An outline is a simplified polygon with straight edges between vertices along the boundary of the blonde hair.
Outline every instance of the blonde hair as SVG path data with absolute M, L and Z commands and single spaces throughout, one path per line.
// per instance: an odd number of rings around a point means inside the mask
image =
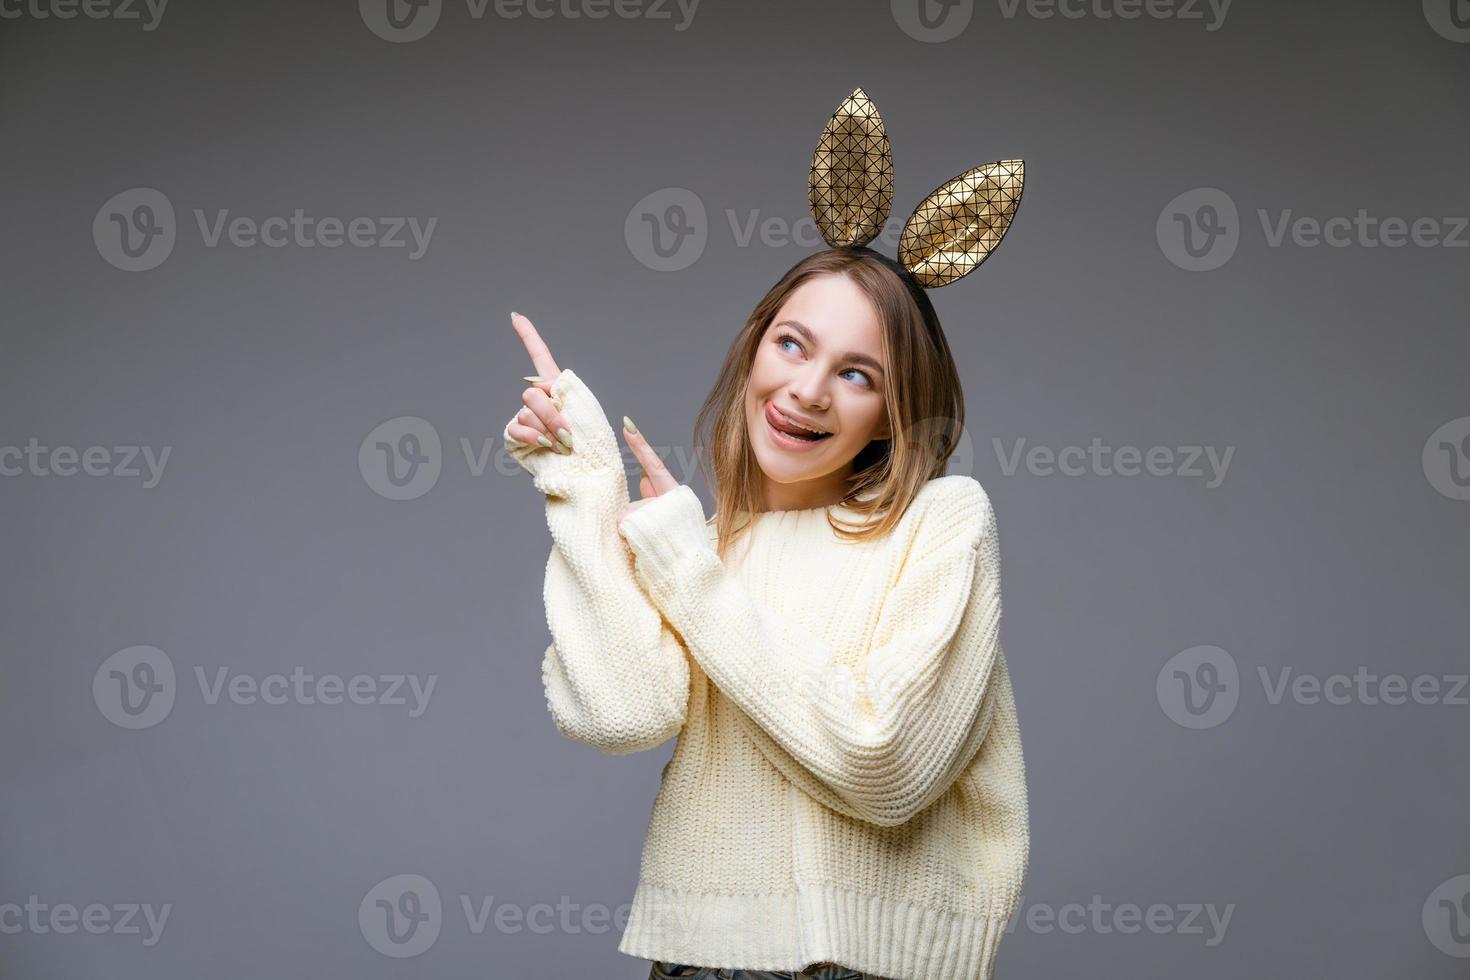
M 885 534 L 895 526 L 921 488 L 932 478 L 944 475 L 946 461 L 955 450 L 964 421 L 963 395 L 956 365 L 926 293 L 897 262 L 865 247 L 842 246 L 815 253 L 795 264 L 761 299 L 726 353 L 719 378 L 697 414 L 695 440 L 700 468 L 716 500 L 717 552 L 722 558 L 760 510 L 762 477 L 745 422 L 744 400 L 756 351 L 777 312 L 796 288 L 814 277 L 832 274 L 846 275 L 868 296 L 878 314 L 885 364 L 884 399 L 892 437 L 873 440 L 853 457 L 850 486 L 839 503 L 859 514 L 860 521 L 848 524 L 827 508 L 827 521 L 840 538 L 857 541 Z

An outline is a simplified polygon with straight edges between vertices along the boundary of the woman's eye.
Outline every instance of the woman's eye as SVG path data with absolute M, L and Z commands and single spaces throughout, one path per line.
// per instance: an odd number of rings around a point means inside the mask
M 842 374 L 857 374 L 862 380 L 862 384 L 866 387 L 872 388 L 874 385 L 873 379 L 865 372 L 859 369 L 851 368 L 842 372 Z M 800 351 L 800 345 L 790 334 L 783 334 L 777 339 L 776 344 L 784 350 L 791 350 L 791 348 L 785 348 L 784 345 L 788 343 L 795 345 L 796 351 Z

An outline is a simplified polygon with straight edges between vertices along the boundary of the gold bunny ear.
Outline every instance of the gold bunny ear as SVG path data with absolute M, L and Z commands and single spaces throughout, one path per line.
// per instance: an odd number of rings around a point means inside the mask
M 830 246 L 863 246 L 879 234 L 891 211 L 893 184 L 892 150 L 877 109 L 861 88 L 856 88 L 833 114 L 823 130 L 815 152 L 809 178 L 809 203 L 820 234 Z
M 944 183 L 922 201 L 905 224 L 899 243 L 899 261 L 925 287 L 939 287 L 957 280 L 977 268 L 998 245 L 1006 233 L 1021 199 L 1024 179 L 1023 160 L 1002 160 L 979 166 Z

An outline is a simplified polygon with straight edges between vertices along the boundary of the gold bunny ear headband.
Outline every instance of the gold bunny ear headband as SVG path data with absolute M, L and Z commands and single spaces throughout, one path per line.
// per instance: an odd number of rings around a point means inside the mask
M 934 288 L 952 283 L 977 268 L 999 244 L 1009 228 L 1023 190 L 1023 160 L 1015 159 L 980 165 L 941 184 L 920 203 L 906 221 L 900 239 L 898 261 L 921 286 Z M 890 144 L 876 106 L 859 87 L 841 103 L 825 126 L 815 152 L 809 178 L 808 199 L 822 238 L 831 246 L 864 246 L 881 232 L 892 207 L 893 168 Z

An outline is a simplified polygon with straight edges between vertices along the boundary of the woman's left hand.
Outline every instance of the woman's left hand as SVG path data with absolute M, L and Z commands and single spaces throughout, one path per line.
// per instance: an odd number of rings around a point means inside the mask
M 629 428 L 630 422 L 624 415 L 623 436 L 629 447 L 642 466 L 643 473 L 639 481 L 640 500 L 631 501 L 619 516 L 619 525 L 628 514 L 680 486 L 667 469 L 660 458 L 641 433 Z

